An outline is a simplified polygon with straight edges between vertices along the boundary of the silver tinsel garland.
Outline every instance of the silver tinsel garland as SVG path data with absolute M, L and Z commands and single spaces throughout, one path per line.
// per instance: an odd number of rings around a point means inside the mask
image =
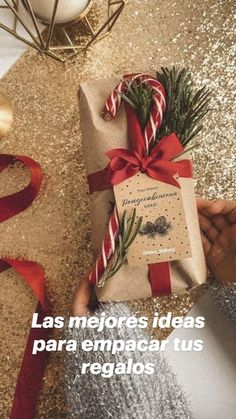
M 214 302 L 225 314 L 231 321 L 236 322 L 236 283 L 234 283 L 226 286 L 218 285 L 214 285 L 213 288 L 214 295 L 213 298 Z
M 67 396 L 69 417 L 75 419 L 85 419 L 96 418 L 100 419 L 113 418 L 129 419 L 133 418 L 152 419 L 192 419 L 191 410 L 182 389 L 178 383 L 176 378 L 164 357 L 162 353 L 142 352 L 136 351 L 131 355 L 125 352 L 120 352 L 114 356 L 109 352 L 84 352 L 79 349 L 74 353 L 66 353 L 66 381 L 67 385 L 66 392 Z M 155 364 L 155 373 L 151 375 L 115 375 L 108 379 L 100 376 L 89 373 L 81 376 L 80 371 L 82 363 L 91 363 L 98 362 L 102 364 L 111 363 L 126 362 L 131 356 L 135 362 L 145 363 L 150 362 Z M 124 327 L 120 329 L 105 329 L 99 333 L 93 329 L 68 329 L 66 338 L 81 341 L 87 339 L 109 339 L 113 340 L 120 339 L 127 340 L 131 339 L 138 340 L 151 337 L 138 329 L 128 329 Z M 222 310 L 230 320 L 236 322 L 236 283 L 226 286 L 215 284 L 211 287 L 214 304 Z M 123 316 L 128 317 L 133 315 L 127 304 L 106 304 L 95 313 L 98 318 L 103 311 L 108 316 L 118 317 Z
M 109 352 L 86 352 L 77 348 L 76 352 L 66 353 L 66 379 L 67 385 L 66 392 L 67 396 L 69 417 L 76 419 L 89 419 L 93 418 L 102 419 L 112 418 L 117 419 L 130 419 L 134 418 L 147 419 L 188 419 L 192 417 L 190 409 L 182 389 L 162 354 L 158 353 L 136 351 L 131 354 L 123 351 L 113 355 Z M 110 378 L 105 378 L 100 375 L 95 375 L 88 373 L 81 375 L 80 370 L 82 363 L 91 363 L 98 362 L 102 364 L 109 363 L 127 362 L 131 356 L 134 362 L 141 362 L 145 364 L 150 362 L 155 364 L 155 372 L 151 375 L 142 374 L 138 375 L 114 375 Z M 110 339 L 137 340 L 151 337 L 137 329 L 128 329 L 124 327 L 120 329 L 105 329 L 99 333 L 94 329 L 68 329 L 66 338 L 81 341 L 87 339 Z M 109 315 L 118 317 L 122 316 L 129 317 L 133 314 L 126 304 L 107 304 L 96 312 L 96 316 L 100 317 L 101 311 Z

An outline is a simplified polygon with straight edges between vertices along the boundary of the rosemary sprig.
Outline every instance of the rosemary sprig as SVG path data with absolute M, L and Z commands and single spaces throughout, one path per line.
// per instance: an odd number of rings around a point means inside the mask
M 118 244 L 115 252 L 104 273 L 100 279 L 98 285 L 100 287 L 104 285 L 106 281 L 117 273 L 127 258 L 127 253 L 130 246 L 135 239 L 140 229 L 142 222 L 142 217 L 138 218 L 136 223 L 136 209 L 133 209 L 130 218 L 125 210 L 123 214 L 120 221 L 120 232 L 118 240 Z

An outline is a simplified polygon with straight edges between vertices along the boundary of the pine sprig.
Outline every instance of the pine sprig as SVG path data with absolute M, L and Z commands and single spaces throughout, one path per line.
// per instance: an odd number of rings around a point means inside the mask
M 144 85 L 141 83 L 126 81 L 127 86 L 127 90 L 126 94 L 121 94 L 121 97 L 130 105 L 136 110 L 140 124 L 143 131 L 148 121 L 151 109 L 153 99 L 152 96 L 152 89 L 150 85 Z
M 205 85 L 200 89 L 195 92 L 191 78 L 191 74 L 187 67 L 178 71 L 174 66 L 170 69 L 162 67 L 161 72 L 157 72 L 157 79 L 163 86 L 166 92 L 166 108 L 161 126 L 157 134 L 156 143 L 163 137 L 175 131 L 181 141 L 182 145 L 185 146 L 203 129 L 202 121 L 204 117 L 210 109 L 209 106 L 210 94 Z M 151 108 L 153 104 L 152 90 L 151 86 L 140 83 L 127 81 L 127 93 L 120 96 L 136 110 L 141 126 L 143 131 L 149 118 Z
M 181 141 L 182 145 L 185 146 L 203 129 L 202 121 L 204 117 L 210 109 L 209 107 L 210 95 L 209 91 L 205 86 L 195 92 L 191 80 L 191 75 L 188 69 L 184 68 L 179 71 L 174 67 L 170 69 L 162 67 L 161 72 L 157 72 L 157 79 L 163 86 L 166 92 L 166 109 L 164 114 L 163 121 L 157 136 L 157 141 L 161 139 L 162 137 L 171 133 L 176 132 Z

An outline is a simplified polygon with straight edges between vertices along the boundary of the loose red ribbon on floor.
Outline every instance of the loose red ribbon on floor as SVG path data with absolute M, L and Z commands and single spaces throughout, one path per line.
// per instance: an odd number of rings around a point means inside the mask
M 24 210 L 29 207 L 36 197 L 39 191 L 41 185 L 42 179 L 42 171 L 39 164 L 30 158 L 26 156 L 15 156 L 7 154 L 0 154 L 0 173 L 11 164 L 18 161 L 24 164 L 30 171 L 31 175 L 31 179 L 29 185 L 22 190 L 11 195 L 0 198 L 0 223 L 10 218 Z
M 89 189 L 90 193 L 97 191 L 102 191 L 122 182 L 138 173 L 140 171 L 147 174 L 149 177 L 180 188 L 179 184 L 175 177 L 176 174 L 182 177 L 192 177 L 192 166 L 190 161 L 185 159 L 174 162 L 174 158 L 183 152 L 184 148 L 175 133 L 162 138 L 152 149 L 149 155 L 146 154 L 145 142 L 137 115 L 130 105 L 125 104 L 130 144 L 132 149 L 112 149 L 105 154 L 110 158 L 110 163 L 103 170 L 93 173 L 88 176 Z M 167 295 L 171 293 L 171 286 L 169 265 L 166 261 L 162 263 L 152 264 L 148 265 L 149 271 L 149 278 L 152 291 L 152 295 Z
M 49 335 L 48 329 L 41 328 L 31 329 L 28 338 L 15 390 L 14 399 L 10 419 L 34 419 L 36 415 L 36 409 L 37 397 L 41 387 L 44 372 L 48 359 L 48 353 L 45 351 L 40 352 L 36 355 L 32 354 L 33 343 L 35 339 L 42 339 L 47 340 Z M 8 166 L 16 161 L 20 161 L 30 170 L 31 176 L 29 185 L 22 190 L 11 195 L 0 198 L 0 222 L 5 221 L 29 207 L 38 194 L 42 180 L 42 171 L 40 165 L 29 157 L 23 156 L 14 156 L 6 154 L 0 154 L 0 172 Z M 17 260 L 9 258 L 0 258 L 0 273 L 11 267 L 22 277 L 31 288 L 38 300 L 36 312 L 38 313 L 38 321 L 41 322 L 46 314 L 45 289 L 45 278 L 43 268 L 35 262 L 23 260 Z

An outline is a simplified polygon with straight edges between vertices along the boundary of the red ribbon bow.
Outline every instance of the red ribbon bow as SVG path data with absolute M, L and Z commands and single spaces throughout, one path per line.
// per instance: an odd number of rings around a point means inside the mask
M 179 162 L 170 161 L 184 150 L 175 134 L 172 134 L 163 138 L 152 150 L 148 156 L 139 154 L 135 150 L 119 149 L 109 150 L 106 154 L 111 160 L 107 170 L 108 180 L 113 186 L 133 176 L 140 171 L 147 174 L 151 178 L 179 187 L 181 187 L 175 177 L 176 173 L 180 174 L 186 170 L 186 165 L 189 169 L 190 162 L 187 160 L 183 160 Z
M 180 188 L 179 184 L 175 177 L 178 174 L 183 177 L 192 177 L 192 171 L 191 162 L 188 160 L 173 161 L 173 159 L 183 152 L 184 148 L 175 133 L 173 133 L 163 138 L 154 146 L 149 155 L 146 155 L 146 149 L 140 125 L 138 120 L 132 108 L 126 106 L 127 121 L 129 130 L 130 137 L 131 149 L 112 149 L 105 154 L 110 158 L 110 162 L 105 169 L 89 175 L 88 180 L 90 192 L 101 191 L 120 183 L 136 174 L 140 171 L 146 173 L 149 177 Z

